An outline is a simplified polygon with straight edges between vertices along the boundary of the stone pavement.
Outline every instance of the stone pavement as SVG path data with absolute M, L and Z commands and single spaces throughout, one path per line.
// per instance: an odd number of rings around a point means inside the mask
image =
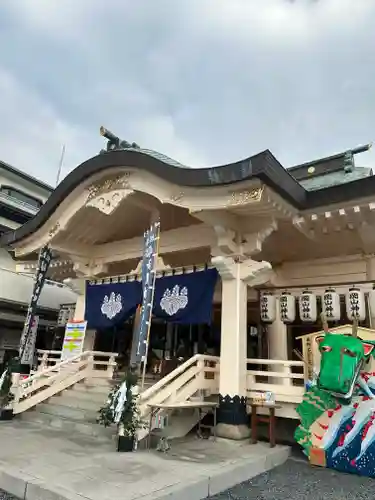
M 284 462 L 289 455 L 289 447 L 278 447 L 271 449 L 265 444 L 250 445 L 246 442 L 239 443 L 220 439 L 216 441 L 200 440 L 194 437 L 172 443 L 172 449 L 167 455 L 153 451 L 138 451 L 134 453 L 116 453 L 114 442 L 100 440 L 96 438 L 39 427 L 28 422 L 16 420 L 12 422 L 0 422 L 0 488 L 23 500 L 138 500 L 175 500 L 199 500 L 218 493 Z
M 268 472 L 264 473 L 211 498 L 210 500 L 308 500 L 374 500 L 374 480 L 369 478 L 346 474 L 320 467 L 313 467 L 304 460 L 297 460 L 292 457 L 288 461 Z

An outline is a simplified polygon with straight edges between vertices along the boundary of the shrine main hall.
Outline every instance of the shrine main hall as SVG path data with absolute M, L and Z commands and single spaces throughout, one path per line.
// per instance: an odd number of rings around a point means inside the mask
M 150 337 L 150 369 L 165 360 L 190 357 L 200 353 L 219 357 L 219 386 L 220 410 L 217 415 L 224 435 L 240 435 L 246 421 L 246 399 L 253 390 L 269 385 L 282 405 L 280 416 L 296 418 L 294 410 L 304 391 L 301 363 L 296 353 L 303 351 L 303 337 L 320 329 L 319 315 L 322 310 L 327 313 L 331 328 L 351 323 L 355 307 L 361 327 L 371 328 L 375 320 L 375 308 L 371 308 L 373 284 L 375 280 L 375 178 L 371 169 L 355 165 L 369 146 L 360 147 L 286 169 L 268 149 L 232 164 L 204 168 L 189 168 L 157 152 L 145 149 L 110 136 L 107 149 L 79 165 L 57 187 L 33 219 L 14 231 L 1 236 L 1 245 L 14 252 L 19 272 L 35 273 L 39 251 L 47 244 L 54 254 L 48 275 L 50 279 L 68 284 L 79 294 L 75 308 L 75 319 L 88 321 L 84 349 L 122 353 L 126 364 L 141 299 L 140 284 L 144 233 L 156 219 L 161 222 L 153 316 Z M 275 373 L 272 362 L 280 367 Z

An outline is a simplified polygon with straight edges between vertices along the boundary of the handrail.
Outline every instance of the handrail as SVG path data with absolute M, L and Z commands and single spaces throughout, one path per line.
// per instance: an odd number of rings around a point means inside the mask
M 23 207 L 30 212 L 31 212 L 35 215 L 39 210 L 40 209 L 26 202 L 3 192 L 0 192 L 0 198 L 1 198 L 6 201 L 10 201 L 14 205 Z
M 56 368 L 59 368 L 79 359 L 87 356 L 91 354 L 93 352 L 91 351 L 83 351 L 83 352 L 79 354 L 61 362 L 51 367 L 45 369 L 39 372 L 38 372 L 31 376 L 20 380 L 19 385 L 23 385 L 31 382 L 38 379 L 47 374 L 54 372 L 56 372 Z
M 51 350 L 37 349 L 37 353 L 40 354 L 59 354 L 61 355 L 62 350 Z
M 102 356 L 115 357 L 115 358 L 119 356 L 119 353 L 110 352 L 98 351 L 89 351 L 95 354 L 94 355 L 98 356 Z M 61 354 L 62 351 L 60 350 L 47 350 L 39 349 L 38 348 L 37 353 L 46 354 Z M 85 352 L 90 352 L 88 351 L 82 351 Z
M 62 367 L 67 365 L 80 359 L 83 359 L 87 357 L 94 356 L 92 357 L 99 356 L 106 356 L 115 358 L 119 355 L 116 353 L 105 353 L 101 351 L 94 351 L 88 350 L 90 351 L 84 351 L 77 355 L 69 358 L 63 361 L 59 362 L 54 365 L 37 372 L 30 376 L 26 378 L 19 381 L 19 385 L 22 386 L 34 381 L 47 375 L 51 373 L 54 373 Z M 95 365 L 95 359 L 94 362 Z
M 199 354 L 197 354 L 187 360 L 182 364 L 170 373 L 164 377 L 155 384 L 143 392 L 140 396 L 140 401 L 143 401 L 147 399 L 182 373 L 188 368 L 196 362 L 201 361 L 210 361 L 217 362 L 221 359 L 215 356 Z
M 23 379 L 17 378 L 12 389 L 15 397 L 13 403 L 13 410 L 15 414 L 21 413 L 42 402 L 82 380 L 91 378 L 102 377 L 103 372 L 107 379 L 111 379 L 113 375 L 113 370 L 116 365 L 115 358 L 119 355 L 116 353 L 109 353 L 98 351 L 87 350 L 82 352 L 63 361 L 59 359 L 55 359 L 48 358 L 48 351 L 42 354 L 42 364 L 46 360 L 56 361 L 54 365 L 44 368 L 41 363 L 40 370 Z M 102 366 L 106 364 L 107 370 L 104 372 L 100 369 L 97 369 L 96 365 Z M 109 359 L 97 362 L 97 358 L 102 358 L 104 357 Z M 62 354 L 58 350 L 56 354 Z
M 301 361 L 278 360 L 269 359 L 249 358 L 246 360 L 247 364 L 268 364 L 288 366 L 305 366 L 305 363 Z

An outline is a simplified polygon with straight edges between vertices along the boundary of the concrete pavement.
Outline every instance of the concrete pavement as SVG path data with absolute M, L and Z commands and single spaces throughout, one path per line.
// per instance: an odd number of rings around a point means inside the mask
M 284 462 L 290 451 L 288 447 L 278 447 L 271 449 L 265 444 L 250 445 L 247 441 L 241 443 L 218 439 L 216 442 L 198 439 L 193 437 L 173 443 L 171 451 L 166 455 L 153 451 L 138 451 L 134 453 L 116 453 L 114 442 L 38 426 L 28 421 L 0 422 L 0 488 L 23 500 L 101 500 L 109 498 L 113 500 L 166 500 L 199 500 L 218 493 Z

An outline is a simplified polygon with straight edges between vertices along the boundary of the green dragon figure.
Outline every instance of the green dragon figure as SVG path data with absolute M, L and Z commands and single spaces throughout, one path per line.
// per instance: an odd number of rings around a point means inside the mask
M 375 342 L 364 341 L 357 337 L 357 327 L 354 323 L 352 335 L 331 334 L 325 326 L 325 334 L 316 338 L 321 356 L 320 370 L 316 385 L 307 390 L 301 403 L 297 409 L 301 422 L 295 433 L 295 438 L 311 461 L 318 465 L 312 457 L 318 455 L 325 458 L 320 464 L 340 470 L 375 477 L 375 373 L 370 373 L 366 368 L 374 352 Z

